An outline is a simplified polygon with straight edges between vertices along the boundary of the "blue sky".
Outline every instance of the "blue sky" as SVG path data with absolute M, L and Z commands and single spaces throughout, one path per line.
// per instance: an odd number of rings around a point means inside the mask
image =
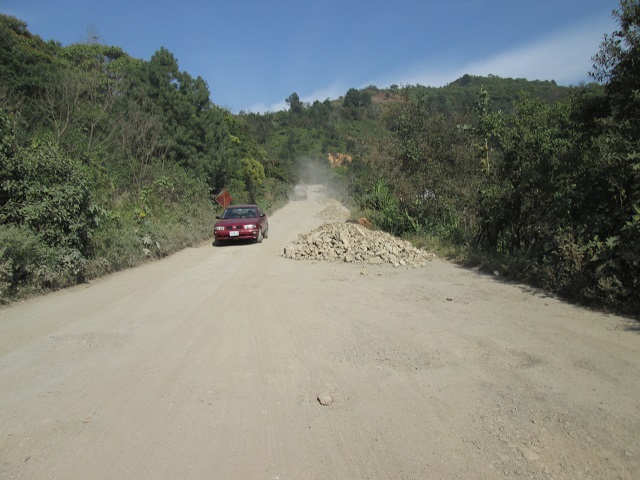
M 274 111 L 285 107 L 285 99 L 295 91 L 304 102 L 338 98 L 353 87 L 403 85 L 443 86 L 465 74 L 548 80 L 554 80 L 562 85 L 576 85 L 589 81 L 588 73 L 605 33 L 611 33 L 617 26 L 610 13 L 620 5 L 618 0 L 296 0 L 0 0 L 0 12 L 26 21 L 30 31 L 46 40 L 56 40 L 65 45 L 85 41 L 89 27 L 98 32 L 102 43 L 118 46 L 134 57 L 147 60 L 162 46 L 171 51 L 178 60 L 180 69 L 208 81 L 212 102 L 233 111 Z

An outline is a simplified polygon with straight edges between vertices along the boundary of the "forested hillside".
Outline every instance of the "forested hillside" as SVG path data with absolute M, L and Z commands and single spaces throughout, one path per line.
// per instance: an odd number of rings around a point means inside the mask
M 212 198 L 225 187 L 237 202 L 256 201 L 270 212 L 282 204 L 296 181 L 326 183 L 360 215 L 367 216 L 377 227 L 438 248 L 573 299 L 634 314 L 640 305 L 640 251 L 638 57 L 639 1 L 622 0 L 618 16 L 620 30 L 607 36 L 600 52 L 594 52 L 593 84 L 564 88 L 552 82 L 465 75 L 443 88 L 416 85 L 349 89 L 343 97 L 305 104 L 295 92 L 287 98 L 288 110 L 264 114 L 241 112 L 237 115 L 216 105 L 205 81 L 179 69 L 178 58 L 161 46 L 149 60 L 134 59 L 120 48 L 89 41 L 68 46 L 43 41 L 18 19 L 0 14 L 0 301 L 4 302 L 37 292 L 61 288 L 208 240 L 217 207 Z
M 177 58 L 161 47 L 148 62 L 133 58 L 119 48 L 93 42 L 64 47 L 31 34 L 22 20 L 0 15 L 0 299 L 4 300 L 36 291 L 59 288 L 98 275 L 135 265 L 149 257 L 161 256 L 210 237 L 214 212 L 212 194 L 227 186 L 238 201 L 259 200 L 268 208 L 280 202 L 291 172 L 290 165 L 278 164 L 282 176 L 266 178 L 259 149 L 232 114 L 212 103 L 206 81 L 179 70 Z

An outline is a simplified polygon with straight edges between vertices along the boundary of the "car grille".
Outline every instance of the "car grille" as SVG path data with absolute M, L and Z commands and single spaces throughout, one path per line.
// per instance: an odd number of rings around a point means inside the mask
M 232 225 L 230 226 L 225 226 L 224 229 L 227 230 L 243 230 L 245 229 L 245 225 Z

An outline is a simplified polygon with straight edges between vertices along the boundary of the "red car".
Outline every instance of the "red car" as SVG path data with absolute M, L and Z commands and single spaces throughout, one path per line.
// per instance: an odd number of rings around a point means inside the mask
M 222 215 L 217 217 L 218 221 L 215 223 L 214 230 L 215 244 L 220 245 L 226 241 L 243 240 L 254 240 L 258 243 L 261 243 L 263 239 L 268 237 L 268 220 L 266 214 L 262 211 L 258 205 L 236 205 L 227 207 Z

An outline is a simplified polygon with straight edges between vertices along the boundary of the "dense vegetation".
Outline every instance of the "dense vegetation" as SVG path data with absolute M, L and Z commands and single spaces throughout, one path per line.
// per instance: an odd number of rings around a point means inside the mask
M 236 116 L 212 103 L 206 82 L 179 70 L 175 57 L 162 47 L 147 61 L 134 59 L 118 48 L 91 42 L 64 47 L 31 34 L 23 21 L 0 15 L 0 281 L 0 302 L 38 291 L 58 288 L 129 266 L 208 239 L 215 209 L 214 194 L 226 187 L 237 201 L 257 201 L 270 211 L 280 206 L 297 179 L 330 185 L 360 215 L 367 215 L 378 227 L 439 248 L 575 300 L 632 313 L 640 311 L 639 101 L 640 7 L 638 0 L 623 0 L 615 14 L 621 29 L 606 36 L 599 52 L 594 52 L 593 84 L 567 88 L 548 82 L 466 75 L 444 87 L 404 86 L 352 88 L 340 99 L 303 103 L 295 92 L 287 98 L 288 110 L 264 114 L 242 112 Z
M 282 202 L 290 177 L 286 164 L 272 163 L 273 169 L 286 172 L 278 178 L 265 176 L 262 153 L 235 117 L 212 103 L 206 82 L 179 70 L 176 58 L 162 47 L 147 62 L 132 58 L 119 48 L 93 43 L 77 44 L 66 47 L 31 34 L 22 20 L 0 15 L 0 301 L 39 291 L 64 287 L 82 280 L 138 264 L 146 258 L 162 256 L 210 237 L 215 206 L 212 196 L 226 186 L 236 201 L 258 200 L 268 209 Z
M 504 92 L 495 88 L 496 79 L 477 79 L 467 76 L 452 84 L 448 93 L 422 87 L 410 89 L 389 117 L 393 137 L 387 157 L 368 163 L 371 187 L 353 190 L 362 207 L 371 209 L 378 225 L 399 233 L 436 237 L 440 241 L 464 247 L 467 258 L 480 254 L 483 262 L 497 264 L 500 272 L 527 281 L 570 298 L 631 313 L 640 312 L 640 168 L 638 143 L 640 134 L 640 68 L 640 2 L 623 0 L 615 13 L 621 29 L 607 36 L 594 58 L 593 78 L 600 83 L 560 92 L 543 82 L 522 93 L 508 106 L 504 104 Z M 471 111 L 459 107 L 471 104 L 459 87 L 481 80 Z M 511 88 L 514 82 L 499 82 L 501 86 Z M 498 109 L 491 98 L 501 99 Z

